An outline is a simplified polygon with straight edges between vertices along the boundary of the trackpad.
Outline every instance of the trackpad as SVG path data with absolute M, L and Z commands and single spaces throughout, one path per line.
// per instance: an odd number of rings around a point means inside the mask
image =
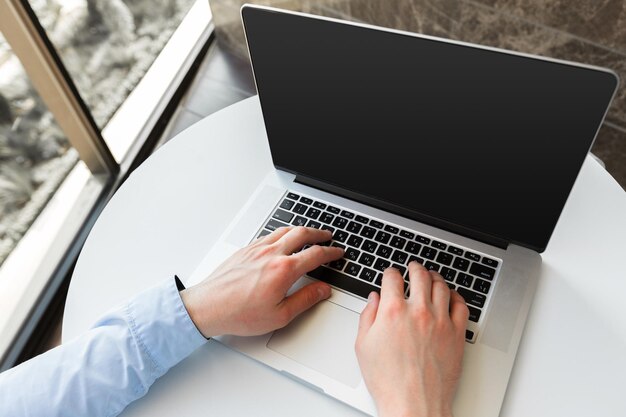
M 358 329 L 359 314 L 328 301 L 324 301 L 299 317 L 288 326 L 275 332 L 267 344 L 268 348 L 285 356 L 305 366 L 324 374 L 345 384 L 356 388 L 361 380 L 361 374 L 354 350 L 354 346 Z

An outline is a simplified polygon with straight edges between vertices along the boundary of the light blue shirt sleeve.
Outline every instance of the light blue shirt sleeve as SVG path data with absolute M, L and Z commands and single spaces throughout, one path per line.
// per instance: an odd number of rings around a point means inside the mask
M 154 381 L 206 342 L 190 318 L 183 304 L 175 280 L 171 279 L 161 285 L 145 291 L 120 308 L 108 312 L 87 332 L 75 339 L 0 374 L 0 416 L 20 417 L 24 416 L 103 417 L 115 416 L 122 412 L 128 404 L 145 395 Z

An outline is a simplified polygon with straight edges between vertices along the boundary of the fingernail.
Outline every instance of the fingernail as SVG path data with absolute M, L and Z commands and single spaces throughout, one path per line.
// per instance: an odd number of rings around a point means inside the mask
M 371 303 L 373 301 L 374 297 L 374 292 L 370 292 L 370 294 L 368 296 L 368 303 Z
M 318 292 L 320 299 L 325 299 L 329 297 L 330 295 L 330 287 L 326 286 L 319 286 L 317 290 L 318 290 Z

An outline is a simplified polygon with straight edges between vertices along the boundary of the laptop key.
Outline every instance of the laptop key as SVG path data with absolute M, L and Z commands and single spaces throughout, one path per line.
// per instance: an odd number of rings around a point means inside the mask
M 366 251 L 372 253 L 375 251 L 378 245 L 378 244 L 370 240 L 365 240 L 361 248 Z
M 351 221 L 348 225 L 347 230 L 352 233 L 359 233 L 360 229 L 361 231 L 362 226 L 361 224 L 354 221 Z
M 415 261 L 422 265 L 424 265 L 425 260 L 423 258 L 412 255 L 410 255 L 409 258 L 408 263 Z
M 325 204 L 317 201 L 313 203 L 313 206 L 319 209 L 323 210 L 328 206 Z
M 384 258 L 388 258 L 391 256 L 393 249 L 387 246 L 381 244 L 375 254 Z
M 335 230 L 336 229 L 332 227 L 327 225 L 322 225 L 321 230 L 329 230 L 330 232 L 334 234 Z
M 406 242 L 406 239 L 405 239 L 401 237 L 395 236 L 391 239 L 390 244 L 391 246 L 397 249 L 403 249 Z
M 261 231 L 257 237 L 257 239 L 265 236 L 271 233 L 269 230 L 264 229 L 264 230 Z
M 488 294 L 491 284 L 491 283 L 484 280 L 480 279 L 477 278 L 472 288 L 475 290 L 484 294 Z
M 354 214 L 354 213 L 349 212 L 345 210 L 344 209 L 341 213 L 341 217 L 342 216 L 349 219 L 353 219 L 355 215 Z
M 306 211 L 305 216 L 310 218 L 313 219 L 317 219 L 321 213 L 322 212 L 318 209 L 313 208 L 309 208 L 307 212 Z
M 393 234 L 398 234 L 399 230 L 398 228 L 390 225 L 385 225 L 384 230 Z
M 458 277 L 456 281 L 458 284 L 468 288 L 472 288 L 471 287 L 473 281 L 473 277 L 465 273 L 461 272 Z
M 277 229 L 277 228 L 289 226 L 289 225 L 274 219 L 270 219 L 266 225 L 265 224 L 265 228 L 271 231 L 273 231 Z
M 388 233 L 383 231 L 379 231 L 375 237 L 375 239 L 376 241 L 381 243 L 386 244 L 388 243 L 391 237 L 392 236 Z
M 418 243 L 410 241 L 410 242 L 407 243 L 405 250 L 410 253 L 418 255 L 416 254 L 418 254 L 420 249 L 421 249 L 421 245 Z
M 478 322 L 481 314 L 481 310 L 478 309 L 471 306 L 468 306 L 469 312 L 469 320 L 473 321 L 474 322 Z
M 303 214 L 306 212 L 307 208 L 308 207 L 300 203 L 297 203 L 294 207 L 292 211 L 293 211 L 298 214 Z
M 369 254 L 365 253 L 362 253 L 358 261 L 360 263 L 367 266 L 371 266 L 374 262 L 375 258 L 376 259 L 374 255 Z
M 399 250 L 395 250 L 393 254 L 391 259 L 395 262 L 402 264 L 405 264 L 408 256 L 406 253 Z
M 423 244 L 428 244 L 430 243 L 430 239 L 426 237 L 419 235 L 418 234 L 415 238 L 416 241 Z
M 430 247 L 424 246 L 420 254 L 422 256 L 427 259 L 434 260 L 438 251 Z
M 336 247 L 338 247 L 345 250 L 346 246 L 340 243 L 336 242 L 332 242 L 331 246 Z
M 303 204 L 310 205 L 313 203 L 313 200 L 309 198 L 305 197 L 301 197 L 300 200 Z
M 326 210 L 334 214 L 338 214 L 342 211 L 339 208 L 332 206 L 329 205 Z
M 329 268 L 324 266 L 321 266 L 307 273 L 307 275 L 311 277 L 327 283 L 334 286 L 342 289 L 365 299 L 367 298 L 370 292 L 375 291 L 379 293 L 381 289 L 367 282 L 352 278 L 344 273 Z
M 434 247 L 441 250 L 445 250 L 447 247 L 447 245 L 445 243 L 433 240 L 431 244 Z
M 294 214 L 278 208 L 272 217 L 279 220 L 284 221 L 282 222 L 289 223 L 293 219 L 294 215 Z
M 446 267 L 442 267 L 441 272 L 440 272 L 443 278 L 448 281 L 454 281 L 454 279 L 456 275 L 456 271 L 453 270 L 453 269 Z
M 477 293 L 466 288 L 458 287 L 457 291 L 464 299 L 466 303 L 482 308 L 486 301 L 486 296 L 482 294 Z
M 348 233 L 342 230 L 337 230 L 334 234 L 332 239 L 343 243 L 344 242 L 345 242 L 349 235 Z
M 363 268 L 359 276 L 359 278 L 363 279 L 367 281 L 372 282 L 376 276 L 377 272 L 373 270 L 368 268 Z
M 450 254 L 445 252 L 439 252 L 438 257 L 437 255 L 436 261 L 440 263 L 445 265 L 449 265 L 452 263 L 453 255 Z
M 311 220 L 307 223 L 307 227 L 309 227 L 319 229 L 321 227 L 321 223 L 318 222 L 313 220 Z
M 383 275 L 382 273 L 378 273 L 377 277 L 376 278 L 375 284 L 380 285 L 378 286 L 382 285 L 382 281 Z
M 440 266 L 430 261 L 426 261 L 424 265 L 424 266 L 426 269 L 434 271 L 439 272 Z
M 498 265 L 498 261 L 494 260 L 489 258 L 483 257 L 481 262 L 486 265 L 491 267 L 496 268 Z
M 319 218 L 320 221 L 324 223 L 329 224 L 331 223 L 335 216 L 327 212 L 323 212 Z
M 483 278 L 491 280 L 494 277 L 495 273 L 495 269 L 491 268 L 487 266 L 476 263 L 472 263 L 471 267 L 469 272 L 473 275 Z
M 356 249 L 349 247 L 345 250 L 344 256 L 345 258 L 356 262 L 360 254 L 360 253 L 361 252 Z
M 455 255 L 459 256 L 463 255 L 463 250 L 459 248 L 453 246 L 449 246 L 447 251 Z
M 399 234 L 403 237 L 411 240 L 414 239 L 415 235 L 414 233 L 403 230 L 401 230 Z
M 293 225 L 298 226 L 303 226 L 306 224 L 307 220 L 305 217 L 300 216 L 296 216 L 296 217 L 292 223 Z
M 369 222 L 369 219 L 366 217 L 360 215 L 356 215 L 355 219 L 356 221 L 361 223 L 366 224 Z
M 454 261 L 452 266 L 456 269 L 463 271 L 467 271 L 469 265 L 469 261 L 468 260 L 463 258 L 457 257 Z
M 290 191 L 287 195 L 287 197 L 293 200 L 297 200 L 301 197 L 300 196 L 291 192 Z
M 466 330 L 465 333 L 465 337 L 466 339 L 471 341 L 474 337 L 474 332 L 470 330 Z
M 376 229 L 373 228 L 368 226 L 364 226 L 361 231 L 360 235 L 366 238 L 370 238 L 370 239 L 374 237 L 376 233 Z
M 290 210 L 293 206 L 296 203 L 292 200 L 286 199 L 281 202 L 280 207 L 286 210 Z
M 344 218 L 340 217 L 336 217 L 332 224 L 334 226 L 340 228 L 345 228 L 348 222 L 348 220 Z
M 376 269 L 380 271 L 383 271 L 391 265 L 391 262 L 388 261 L 380 258 L 378 258 L 373 265 L 374 269 Z
M 375 220 L 370 220 L 370 225 L 375 228 L 380 229 L 382 229 L 384 225 L 380 222 Z
M 350 237 L 347 241 L 347 244 L 356 248 L 360 248 L 359 247 L 363 241 L 363 238 L 359 236 L 355 235 L 350 235 Z
M 465 257 L 466 258 L 472 260 L 476 262 L 480 261 L 480 255 L 467 251 L 466 250 Z
M 344 271 L 353 276 L 357 276 L 360 271 L 361 267 L 361 266 L 355 263 L 351 262 L 349 262 L 347 266 L 346 266 Z
M 329 266 L 334 269 L 340 270 L 341 271 L 345 265 L 346 264 L 346 260 L 344 259 L 338 259 L 340 260 L 336 260 L 329 263 Z

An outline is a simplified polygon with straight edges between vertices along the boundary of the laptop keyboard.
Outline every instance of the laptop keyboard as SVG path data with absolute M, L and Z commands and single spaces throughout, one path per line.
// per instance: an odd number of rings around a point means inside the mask
M 261 237 L 279 228 L 291 225 L 312 227 L 332 231 L 332 240 L 321 244 L 342 247 L 345 251 L 345 257 L 320 267 L 306 274 L 362 298 L 367 298 L 371 291 L 380 292 L 383 271 L 390 266 L 399 270 L 405 279 L 405 296 L 409 295 L 408 263 L 415 260 L 428 269 L 439 272 L 450 288 L 456 290 L 465 300 L 470 312 L 469 322 L 479 323 L 481 316 L 487 305 L 490 292 L 500 261 L 428 236 L 387 223 L 289 191 L 256 237 Z M 472 343 L 476 337 L 476 327 L 466 330 L 466 339 Z

